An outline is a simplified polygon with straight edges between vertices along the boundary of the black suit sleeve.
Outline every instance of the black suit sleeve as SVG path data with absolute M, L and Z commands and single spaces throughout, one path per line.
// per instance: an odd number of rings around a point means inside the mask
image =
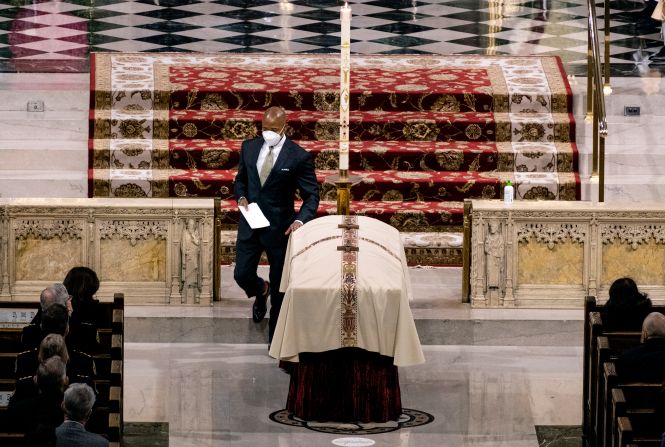
M 319 205 L 320 198 L 319 195 L 319 189 L 314 166 L 311 155 L 303 150 L 304 153 L 301 161 L 298 165 L 297 183 L 303 203 L 295 219 L 305 223 L 314 218 Z
M 234 194 L 237 202 L 241 197 L 248 197 L 247 188 L 248 183 L 247 172 L 247 167 L 245 157 L 247 146 L 248 141 L 244 141 L 241 146 L 241 150 L 239 160 L 238 171 L 236 175 L 234 186 Z

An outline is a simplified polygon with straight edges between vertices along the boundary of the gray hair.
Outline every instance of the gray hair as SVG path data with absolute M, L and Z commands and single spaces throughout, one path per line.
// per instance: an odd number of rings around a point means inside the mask
M 659 312 L 651 312 L 645 319 L 643 323 L 642 329 L 643 335 L 643 340 L 654 338 L 665 338 L 665 315 Z
M 40 295 L 40 302 L 42 311 L 43 311 L 52 304 L 63 304 L 65 307 L 69 298 L 69 294 L 65 286 L 61 283 L 54 283 L 43 290 Z
M 95 393 L 89 385 L 82 383 L 73 383 L 64 391 L 63 408 L 67 419 L 78 422 L 85 422 L 88 418 L 95 402 Z

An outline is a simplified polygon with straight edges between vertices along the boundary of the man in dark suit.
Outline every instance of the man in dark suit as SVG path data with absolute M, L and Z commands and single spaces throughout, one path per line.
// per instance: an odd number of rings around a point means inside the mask
M 658 312 L 652 312 L 645 318 L 642 329 L 642 343 L 623 352 L 617 359 L 617 372 L 620 377 L 627 380 L 658 382 L 665 380 L 665 315 Z
M 235 181 L 235 197 L 239 206 L 246 209 L 250 203 L 256 203 L 270 223 L 268 227 L 253 230 L 242 216 L 238 228 L 236 262 L 234 277 L 236 281 L 249 297 L 256 297 L 253 306 L 253 321 L 258 322 L 263 321 L 267 308 L 267 296 L 271 298 L 269 330 L 269 340 L 271 342 L 284 294 L 279 292 L 280 283 L 289 234 L 314 217 L 319 203 L 319 191 L 313 163 L 310 154 L 285 136 L 286 114 L 282 108 L 272 107 L 265 112 L 262 122 L 262 136 L 242 143 L 238 171 Z M 265 251 L 270 265 L 269 282 L 256 275 L 262 251 Z M 295 196 L 298 191 L 302 202 L 299 212 L 295 211 Z
M 86 431 L 85 424 L 91 415 L 93 406 L 95 402 L 95 395 L 92 389 L 88 385 L 80 383 L 74 383 L 68 387 L 64 393 L 64 397 L 62 403 L 62 408 L 65 414 L 64 422 L 60 426 L 56 428 L 56 447 L 109 447 L 109 441 L 97 434 Z

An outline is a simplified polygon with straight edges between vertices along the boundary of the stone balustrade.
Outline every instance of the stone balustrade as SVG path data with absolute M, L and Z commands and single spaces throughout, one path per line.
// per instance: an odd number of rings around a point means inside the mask
M 104 301 L 112 300 L 113 293 L 121 292 L 125 294 L 127 304 L 166 304 L 171 303 L 212 304 L 213 199 L 35 199 L 23 198 L 19 199 L 0 199 L 0 300 L 35 301 L 44 287 L 53 282 L 61 282 L 71 267 L 82 265 L 90 267 L 97 272 L 101 284 L 97 297 Z
M 471 257 L 468 269 L 470 300 L 473 307 L 583 308 L 585 295 L 596 295 L 601 302 L 607 299 L 609 287 L 615 279 L 626 276 L 632 277 L 643 291 L 647 292 L 654 302 L 665 303 L 665 206 L 640 204 L 594 204 L 587 202 L 517 201 L 507 207 L 500 201 L 471 201 Z

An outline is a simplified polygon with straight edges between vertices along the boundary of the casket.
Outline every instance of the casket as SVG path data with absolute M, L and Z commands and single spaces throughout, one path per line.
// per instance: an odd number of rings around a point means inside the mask
M 402 413 L 397 367 L 423 363 L 424 358 L 409 304 L 412 295 L 404 251 L 398 231 L 392 227 L 377 220 L 362 216 L 335 216 L 314 219 L 292 234 L 287 251 L 280 289 L 285 295 L 270 349 L 270 355 L 280 360 L 292 377 L 286 408 L 305 420 L 382 422 L 396 419 Z

